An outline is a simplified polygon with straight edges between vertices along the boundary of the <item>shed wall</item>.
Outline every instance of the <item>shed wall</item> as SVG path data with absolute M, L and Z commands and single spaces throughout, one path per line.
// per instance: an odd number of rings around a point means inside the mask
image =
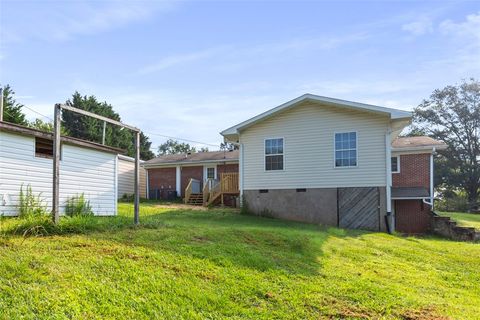
M 84 193 L 96 215 L 116 215 L 116 155 L 95 150 L 68 145 L 62 145 L 62 153 L 60 165 L 60 209 L 63 213 L 66 200 L 70 197 Z M 51 210 L 52 198 L 52 181 L 53 159 L 35 157 L 35 137 L 18 135 L 4 132 L 0 132 L 0 215 L 16 215 L 20 189 L 22 185 L 30 185 L 34 194 L 39 194 L 45 201 L 48 210 Z
M 134 170 L 135 166 L 134 162 L 123 159 L 119 157 L 118 162 L 118 188 L 117 192 L 120 199 L 125 193 L 129 195 L 134 194 Z M 147 175 L 146 170 L 142 167 L 140 167 L 140 198 L 146 198 L 146 191 Z

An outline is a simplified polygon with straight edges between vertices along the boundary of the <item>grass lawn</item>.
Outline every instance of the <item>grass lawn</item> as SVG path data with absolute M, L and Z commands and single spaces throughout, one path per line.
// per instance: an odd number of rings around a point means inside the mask
M 18 219 L 4 219 L 0 221 L 0 319 L 63 319 L 67 318 L 84 319 L 216 319 L 220 318 L 275 319 L 363 318 L 400 319 L 478 319 L 480 312 L 480 245 L 430 238 L 406 238 L 379 233 L 343 230 L 240 215 L 234 211 L 225 209 L 197 210 L 142 204 L 141 227 L 131 227 L 133 209 L 131 204 L 119 204 L 120 215 L 116 217 L 94 218 L 63 218 L 59 228 L 46 222 Z
M 442 212 L 439 214 L 446 216 L 448 216 L 457 222 L 459 226 L 473 227 L 479 230 L 480 230 L 480 214 L 476 214 L 459 212 Z

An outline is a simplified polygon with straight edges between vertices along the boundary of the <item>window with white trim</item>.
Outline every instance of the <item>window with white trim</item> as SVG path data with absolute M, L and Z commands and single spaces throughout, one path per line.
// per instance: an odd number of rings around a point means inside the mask
M 214 167 L 211 167 L 207 168 L 207 179 L 215 179 L 215 169 Z
M 283 138 L 277 138 L 273 139 L 265 139 L 265 171 L 281 170 L 285 169 L 284 168 L 284 143 Z
M 335 133 L 335 167 L 353 167 L 357 166 L 357 132 L 344 132 L 342 133 Z
M 399 173 L 400 171 L 400 157 L 398 156 L 393 156 L 395 157 L 391 157 L 391 169 L 392 173 Z

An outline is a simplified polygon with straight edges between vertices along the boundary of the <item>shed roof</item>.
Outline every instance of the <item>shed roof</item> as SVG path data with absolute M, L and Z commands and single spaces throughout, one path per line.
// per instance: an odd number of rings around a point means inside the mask
M 239 153 L 237 149 L 232 151 L 224 151 L 202 152 L 187 154 L 179 154 L 159 156 L 144 163 L 144 167 L 160 166 L 175 164 L 190 164 L 203 163 L 232 161 L 235 162 L 239 160 Z
M 391 195 L 392 199 L 415 199 L 428 198 L 430 197 L 428 189 L 427 189 L 423 187 L 392 187 L 392 191 Z
M 443 141 L 437 140 L 427 136 L 415 136 L 413 137 L 400 137 L 396 139 L 392 142 L 392 150 L 414 150 L 433 149 L 433 148 L 440 149 L 444 149 L 448 147 Z
M 45 139 L 53 140 L 53 133 L 31 128 L 24 126 L 7 122 L 1 121 L 0 124 L 0 131 L 15 133 L 17 134 L 30 136 L 37 137 Z M 109 153 L 119 154 L 124 153 L 124 150 L 80 139 L 66 136 L 62 136 L 61 139 L 62 143 L 64 143 L 81 147 L 92 149 Z

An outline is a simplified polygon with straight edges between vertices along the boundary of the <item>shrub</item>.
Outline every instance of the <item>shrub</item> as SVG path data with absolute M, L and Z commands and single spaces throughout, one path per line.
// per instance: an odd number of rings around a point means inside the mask
M 24 192 L 24 187 L 23 183 L 20 189 L 19 202 L 19 216 L 23 218 L 28 217 L 35 217 L 42 216 L 47 214 L 47 207 L 45 201 L 41 197 L 41 192 L 36 197 L 32 191 L 31 185 L 27 185 Z
M 89 201 L 85 199 L 85 197 L 83 193 L 80 195 L 74 196 L 68 199 L 67 199 L 65 207 L 65 213 L 66 215 L 71 217 L 76 216 L 93 216 L 93 212 Z
M 240 214 L 245 215 L 254 215 L 250 208 L 249 207 L 248 203 L 244 194 L 241 199 L 240 208 Z

